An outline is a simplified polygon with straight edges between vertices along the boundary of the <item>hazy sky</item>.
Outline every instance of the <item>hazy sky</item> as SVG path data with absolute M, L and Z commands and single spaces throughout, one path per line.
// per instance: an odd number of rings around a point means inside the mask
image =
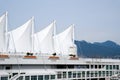
M 8 25 L 9 28 L 7 29 L 11 30 L 20 26 L 23 24 L 33 16 L 35 17 L 35 30 L 38 31 L 39 31 L 44 28 L 48 25 L 54 20 L 56 20 L 57 24 L 57 31 L 58 33 L 63 31 L 64 30 L 72 24 L 75 24 L 75 39 L 78 40 L 85 40 L 91 42 L 96 42 L 100 41 L 100 42 L 108 40 L 111 40 L 116 42 L 120 44 L 120 0 L 0 0 L 0 15 L 1 15 L 6 11 L 8 11 L 8 16 L 9 20 Z

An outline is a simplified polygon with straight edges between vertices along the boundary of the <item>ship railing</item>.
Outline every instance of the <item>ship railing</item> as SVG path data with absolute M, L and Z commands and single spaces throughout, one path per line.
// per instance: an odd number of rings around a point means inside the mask
M 17 74 L 13 76 L 9 79 L 12 80 L 16 80 L 14 79 L 19 77 L 19 74 Z

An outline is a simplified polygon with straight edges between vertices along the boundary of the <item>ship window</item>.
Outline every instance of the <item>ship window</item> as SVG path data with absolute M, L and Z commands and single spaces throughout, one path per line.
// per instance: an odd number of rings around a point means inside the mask
M 82 76 L 81 75 L 80 70 L 77 74 L 77 76 L 78 78 Z
M 62 77 L 62 76 L 61 72 L 58 72 L 57 77 L 59 79 L 63 78 Z
M 49 80 L 49 75 L 45 75 L 45 80 Z
M 38 78 L 38 80 L 43 80 L 43 75 L 39 75 Z
M 37 80 L 37 76 L 31 76 L 31 80 Z
M 108 70 L 107 72 L 106 70 L 106 76 L 110 75 L 109 74 Z
M 11 68 L 11 66 L 6 66 L 5 68 L 6 70 L 10 70 Z
M 119 70 L 119 65 L 116 65 L 116 69 Z
M 90 72 L 88 70 L 87 73 L 87 77 L 89 77 Z
M 29 77 L 30 76 L 25 76 L 25 80 L 30 80 Z
M 74 65 L 68 65 L 68 68 L 72 69 L 73 67 L 74 69 Z
M 1 80 L 8 80 L 8 77 L 1 77 Z
M 99 68 L 101 68 L 101 65 L 99 65 Z
M 104 77 L 105 75 L 105 71 L 102 71 L 103 75 Z
M 112 76 L 112 71 L 110 71 L 110 76 Z
M 76 78 L 76 72 L 73 72 L 73 78 Z
M 112 65 L 110 65 L 110 69 L 112 69 Z
M 55 75 L 51 75 L 51 79 L 55 79 Z
M 63 72 L 63 78 L 66 78 L 66 72 Z
M 91 76 L 92 78 L 94 74 L 92 70 L 91 72 Z
M 95 68 L 97 68 L 97 65 L 95 65 Z
M 91 68 L 93 68 L 93 65 L 91 65 Z
M 98 72 L 96 70 L 95 73 L 95 77 L 97 77 Z
M 101 77 L 101 71 L 99 71 L 99 77 Z
M 107 64 L 106 67 L 107 71 L 109 68 L 109 66 Z
M 82 71 L 82 77 L 85 77 L 85 71 Z
M 115 65 L 113 65 L 113 69 L 115 69 Z
M 68 73 L 68 78 L 71 78 L 72 76 L 72 72 L 70 70 Z

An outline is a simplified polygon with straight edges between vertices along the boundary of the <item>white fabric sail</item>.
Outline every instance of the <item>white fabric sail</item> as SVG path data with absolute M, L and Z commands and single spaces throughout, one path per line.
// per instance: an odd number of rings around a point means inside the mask
M 6 47 L 7 43 L 7 11 L 5 14 L 0 17 L 0 52 L 6 52 L 6 49 L 7 45 Z
M 72 53 L 69 52 L 71 47 L 75 47 L 74 40 L 74 25 L 71 25 L 71 26 L 61 33 L 55 36 L 54 37 L 54 48 L 56 53 L 59 54 L 64 55 L 68 55 Z
M 33 26 L 34 28 L 33 22 L 33 18 L 29 20 L 25 23 L 25 24 L 21 26 L 16 29 L 9 32 L 9 50 L 15 52 L 32 52 L 32 47 L 33 45 L 32 46 L 33 42 L 32 44 L 33 40 L 32 42 L 33 38 L 32 35 L 33 37 Z
M 34 36 L 34 52 L 41 53 L 45 53 L 52 54 L 54 52 L 53 45 L 53 38 L 55 25 L 55 21 L 52 23 L 47 27 L 39 32 L 35 33 Z

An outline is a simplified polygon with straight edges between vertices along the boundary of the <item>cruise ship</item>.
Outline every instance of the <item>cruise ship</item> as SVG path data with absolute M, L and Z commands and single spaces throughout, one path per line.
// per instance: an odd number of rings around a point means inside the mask
M 37 32 L 34 31 L 34 17 L 33 17 L 24 24 L 15 29 L 8 31 L 8 20 L 7 16 L 8 14 L 7 12 L 1 16 L 0 19 L 0 80 L 120 80 L 120 59 L 102 58 L 85 58 L 78 56 L 77 55 L 77 48 L 75 44 L 74 43 L 74 25 L 70 25 L 67 29 L 62 32 L 58 34 L 56 34 L 56 21 L 54 21 L 45 28 Z

